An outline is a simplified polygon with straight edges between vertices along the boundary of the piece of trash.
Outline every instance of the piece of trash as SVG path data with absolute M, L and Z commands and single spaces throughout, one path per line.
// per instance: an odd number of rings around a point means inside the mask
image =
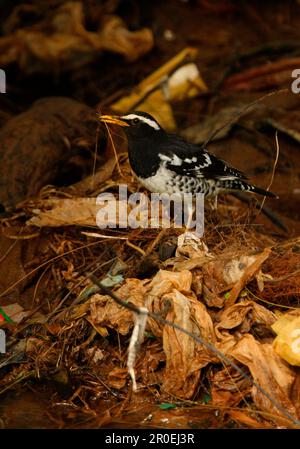
M 207 246 L 204 242 L 202 238 L 199 237 L 196 233 L 189 231 L 180 234 L 177 241 L 177 247 L 175 255 L 178 256 L 182 255 L 187 256 L 191 258 L 205 256 L 209 256 L 209 251 Z
M 2 306 L 0 310 L 0 316 L 2 313 L 2 316 L 7 320 L 5 321 L 11 322 L 18 323 L 22 321 L 30 312 L 25 311 L 22 306 L 21 306 L 17 303 L 13 303 L 15 304 L 5 305 L 7 306 Z
M 85 28 L 85 20 L 84 7 L 81 2 L 70 1 L 62 4 L 58 7 L 51 18 L 39 23 L 37 27 L 18 29 L 14 32 L 0 38 L 0 66 L 5 67 L 14 63 L 19 64 L 23 71 L 30 73 L 42 71 L 76 69 L 89 63 L 98 58 L 101 51 L 109 51 L 123 55 L 128 61 L 133 61 L 151 50 L 154 42 L 152 31 L 147 28 L 136 31 L 130 31 L 120 17 L 113 15 L 103 15 L 99 22 L 97 31 L 90 31 Z
M 176 404 L 168 403 L 163 403 L 159 405 L 159 408 L 163 410 L 167 410 L 174 409 L 178 406 Z
M 14 321 L 6 314 L 4 310 L 0 307 L 0 323 L 5 321 L 11 323 Z
M 112 287 L 124 281 L 124 279 L 123 275 L 119 275 L 111 276 L 109 273 L 101 282 L 104 286 L 108 287 Z
M 149 414 L 142 422 L 151 422 L 153 418 L 153 414 Z
M 201 76 L 197 67 L 193 62 L 198 52 L 196 48 L 186 48 L 138 84 L 128 96 L 124 97 L 110 105 L 111 110 L 118 114 L 123 114 L 137 108 L 151 114 L 158 120 L 162 127 L 168 130 L 172 130 L 176 129 L 176 123 L 169 102 L 182 100 L 195 97 L 200 93 L 207 91 L 207 87 Z M 166 90 L 168 94 L 166 99 Z
M 273 347 L 277 354 L 291 365 L 296 366 L 300 366 L 300 316 L 294 316 L 294 311 L 281 316 L 272 326 L 272 328 L 277 335 L 273 342 Z
M 163 423 L 167 424 L 169 421 L 169 419 L 167 418 L 162 418 L 160 421 Z
M 203 396 L 202 402 L 205 404 L 208 404 L 211 400 L 212 399 L 211 396 L 212 395 L 206 394 Z

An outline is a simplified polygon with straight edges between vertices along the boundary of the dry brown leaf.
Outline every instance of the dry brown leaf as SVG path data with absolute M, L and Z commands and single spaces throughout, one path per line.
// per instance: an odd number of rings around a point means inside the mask
M 11 35 L 0 38 L 0 66 L 5 67 L 12 63 L 18 63 L 23 69 L 30 72 L 57 69 L 63 70 L 80 67 L 96 59 L 101 51 L 106 50 L 122 54 L 127 59 L 132 61 L 151 50 L 153 46 L 153 36 L 151 30 L 146 28 L 138 31 L 129 31 L 121 18 L 111 15 L 104 16 L 98 30 L 94 32 L 87 31 L 84 26 L 85 19 L 83 9 L 83 4 L 79 2 L 68 2 L 58 7 L 51 21 L 41 22 L 36 28 L 20 29 Z
M 152 280 L 149 286 L 149 290 L 145 298 L 145 305 L 148 309 L 150 311 L 162 314 L 165 317 L 172 305 L 172 303 L 169 299 L 168 295 L 172 293 L 176 289 L 181 292 L 186 293 L 190 292 L 191 288 L 192 278 L 191 272 L 184 270 L 180 272 L 173 272 L 165 270 L 160 270 Z M 149 316 L 148 323 L 155 336 L 162 337 L 163 325 L 150 317 Z
M 34 216 L 27 221 L 27 224 L 40 227 L 44 227 L 77 226 L 92 226 L 101 225 L 109 227 L 109 224 L 115 225 L 114 218 L 120 226 L 127 227 L 127 218 L 126 216 L 125 221 L 119 220 L 118 211 L 122 209 L 126 202 L 119 202 L 118 200 L 108 201 L 107 205 L 97 204 L 96 202 L 96 198 L 53 198 L 34 202 L 29 208 Z M 108 213 L 108 215 L 100 219 L 98 212 L 100 211 L 103 206 Z M 115 214 L 115 209 L 117 213 Z
M 15 323 L 19 323 L 27 316 L 31 313 L 30 311 L 26 311 L 22 306 L 17 303 L 12 303 L 14 304 L 5 305 L 1 306 L 1 308 L 6 315 Z
M 90 321 L 95 325 L 106 326 L 117 330 L 121 335 L 127 335 L 132 327 L 133 327 L 134 321 L 133 313 L 127 309 L 119 305 L 108 296 L 104 296 L 99 294 L 94 294 L 90 301 Z M 125 301 L 129 301 L 133 304 L 139 307 L 144 305 L 144 298 L 146 289 L 144 285 L 145 281 L 141 281 L 137 279 L 127 279 L 125 282 L 116 292 L 119 297 Z
M 271 251 L 271 248 L 265 248 L 263 252 L 253 255 L 247 255 L 243 254 L 237 257 L 234 257 L 230 254 L 226 253 L 203 266 L 203 274 L 204 278 L 203 289 L 204 296 L 203 297 L 207 305 L 211 307 L 217 307 L 221 308 L 225 303 L 227 307 L 234 303 L 238 297 L 241 291 L 259 270 L 262 264 L 268 257 Z M 229 299 L 225 299 L 224 293 L 229 290 Z
M 190 271 L 176 272 L 171 272 L 164 270 L 160 270 L 149 285 L 145 287 L 145 282 L 137 279 L 127 279 L 126 283 L 116 292 L 119 297 L 138 306 L 145 305 L 150 310 L 161 314 L 171 321 L 200 336 L 207 341 L 214 342 L 215 338 L 212 321 L 204 305 L 192 297 L 187 297 L 183 293 L 188 294 L 191 288 L 192 276 Z M 216 357 L 205 348 L 197 343 L 190 337 L 168 326 L 164 326 L 149 317 L 147 328 L 155 335 L 163 338 L 163 347 L 166 358 L 166 368 L 164 374 L 163 388 L 169 392 L 186 398 L 193 397 L 200 375 L 200 369 L 211 361 L 216 361 Z M 97 294 L 90 300 L 91 322 L 116 329 L 125 336 L 133 325 L 133 313 L 119 306 L 108 297 Z M 169 305 L 164 310 L 165 304 Z
M 223 370 L 218 370 L 210 376 L 210 380 L 213 384 L 214 387 L 220 389 L 229 391 L 236 392 L 244 390 L 253 384 L 232 367 L 227 365 Z
M 241 401 L 245 397 L 251 392 L 252 383 L 233 368 L 230 366 L 228 366 L 222 370 L 219 370 L 213 373 L 210 377 L 210 382 L 212 386 L 211 392 L 212 398 L 212 404 L 216 406 L 226 407 L 237 406 Z
M 180 397 L 191 398 L 195 392 L 197 387 L 201 372 L 201 368 L 205 366 L 210 362 L 215 360 L 215 355 L 199 344 L 189 336 L 176 329 L 169 326 L 165 326 L 163 332 L 163 346 L 166 357 L 166 367 L 164 375 L 164 380 L 162 388 L 166 391 Z M 192 300 L 176 290 L 167 296 L 172 303 L 172 310 L 167 314 L 167 319 L 194 334 L 200 336 L 206 341 L 213 343 L 215 338 L 212 321 L 203 304 Z
M 151 206 L 147 198 L 141 207 L 135 204 L 130 204 L 125 200 L 118 200 L 111 192 L 104 192 L 96 198 L 79 197 L 69 198 L 52 198 L 41 200 L 26 202 L 25 206 L 27 211 L 34 216 L 27 221 L 27 225 L 31 225 L 41 227 L 82 226 L 97 226 L 101 229 L 114 228 L 118 227 L 125 228 L 132 226 L 151 227 L 151 219 L 150 212 Z M 169 224 L 169 220 L 159 217 L 161 225 Z
M 154 43 L 152 31 L 150 29 L 146 28 L 136 31 L 129 31 L 121 18 L 116 16 L 106 16 L 103 21 L 99 36 L 95 36 L 96 40 L 95 47 L 121 54 L 129 61 L 134 61 L 152 49 Z
M 299 368 L 295 368 L 296 375 L 295 380 L 292 386 L 291 395 L 291 399 L 296 408 L 298 415 L 299 418 L 300 414 L 300 370 Z
M 153 384 L 162 384 L 163 378 L 163 374 L 164 368 L 162 362 L 165 362 L 166 358 L 161 345 L 160 341 L 156 341 L 151 344 L 147 344 L 145 352 L 141 354 L 139 358 L 141 365 L 139 372 L 141 376 L 142 382 L 144 385 Z
M 234 407 L 238 406 L 243 399 L 243 398 L 249 394 L 251 390 L 249 389 L 242 392 L 244 393 L 238 392 L 234 392 L 223 389 L 219 389 L 212 386 L 211 393 L 212 400 L 212 404 L 213 406 L 222 408 L 223 407 Z
M 295 406 L 291 400 L 291 389 L 296 376 L 294 371 L 276 354 L 271 344 L 268 343 L 262 344 L 255 340 L 252 335 L 247 334 L 240 339 L 231 351 L 231 356 L 248 367 L 255 382 L 259 385 L 287 411 L 297 419 L 297 414 Z M 257 407 L 274 415 L 282 415 L 282 413 L 272 404 L 268 398 L 264 395 L 254 386 L 252 388 L 252 397 Z
M 218 338 L 222 340 L 226 336 L 231 335 L 229 331 L 236 329 L 240 333 L 244 333 L 249 332 L 254 324 L 262 324 L 270 328 L 276 319 L 275 314 L 264 307 L 252 301 L 245 300 L 245 301 L 233 305 L 224 310 L 220 315 L 219 322 L 215 327 L 215 331 Z
M 183 259 L 177 257 L 172 260 L 173 259 L 168 259 L 166 264 L 168 265 L 172 265 L 173 266 L 175 270 L 179 271 L 186 270 L 193 270 L 194 268 L 198 268 L 211 261 L 211 257 L 205 256 L 200 256 L 198 257 L 193 257 L 192 259 L 188 259 L 182 260 Z
M 229 300 L 226 301 L 226 306 L 232 305 L 236 300 L 240 292 L 260 268 L 262 264 L 269 256 L 271 252 L 271 248 L 265 248 L 263 252 L 252 256 L 242 256 L 240 260 L 234 261 L 230 267 L 225 266 L 224 271 L 224 280 L 226 271 L 226 280 L 232 279 L 235 284 L 230 293 Z
M 199 302 L 192 296 L 185 296 L 191 291 L 192 273 L 186 270 L 181 272 L 172 272 L 161 270 L 153 279 L 147 291 L 145 304 L 148 309 L 166 315 L 166 319 L 178 325 L 212 343 L 216 340 L 211 318 L 203 304 Z M 197 343 L 189 336 L 169 326 L 163 326 L 149 317 L 148 324 L 153 334 L 163 338 L 163 346 L 166 357 L 166 368 L 164 374 L 163 388 L 170 393 L 187 398 L 192 397 L 198 384 L 201 368 L 205 366 L 211 361 L 217 359 L 207 349 Z
M 39 338 L 33 337 L 29 337 L 26 341 L 26 353 L 36 353 L 42 348 L 46 349 L 45 348 L 45 340 Z

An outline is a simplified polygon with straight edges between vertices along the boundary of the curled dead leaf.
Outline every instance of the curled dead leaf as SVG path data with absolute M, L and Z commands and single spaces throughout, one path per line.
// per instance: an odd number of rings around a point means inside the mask
M 264 307 L 252 301 L 245 300 L 245 301 L 235 304 L 223 310 L 220 316 L 219 322 L 215 327 L 216 335 L 222 340 L 225 335 L 229 335 L 229 331 L 234 329 L 239 331 L 239 333 L 245 333 L 249 332 L 254 324 L 263 324 L 269 327 L 276 321 L 275 314 Z
M 231 351 L 231 354 L 234 358 L 248 367 L 254 380 L 275 400 L 286 410 L 297 419 L 297 413 L 296 408 L 291 399 L 291 389 L 296 376 L 294 371 L 276 354 L 271 344 L 267 343 L 263 344 L 255 340 L 252 335 L 247 334 L 240 339 Z M 281 412 L 272 404 L 268 398 L 264 395 L 254 386 L 252 388 L 252 397 L 257 407 L 274 415 L 278 415 L 282 416 Z
M 204 280 L 204 301 L 211 307 L 217 307 L 221 308 L 226 302 L 226 307 L 228 307 L 236 301 L 241 291 L 258 271 L 263 263 L 268 257 L 271 251 L 271 248 L 265 248 L 261 253 L 250 255 L 243 254 L 238 257 L 232 257 L 232 255 L 226 253 L 221 257 L 219 257 L 207 264 L 203 266 Z M 223 294 L 228 291 L 226 298 Z
M 17 63 L 27 72 L 44 71 L 51 69 L 56 69 L 64 70 L 77 68 L 83 66 L 96 59 L 101 51 L 105 50 L 122 54 L 127 60 L 134 61 L 153 48 L 153 35 L 150 29 L 145 29 L 130 32 L 121 18 L 113 15 L 103 15 L 98 31 L 92 32 L 85 29 L 85 20 L 82 2 L 74 2 L 70 1 L 59 6 L 51 19 L 40 23 L 34 28 L 28 28 L 20 29 L 9 35 L 0 38 L 0 66 L 5 67 L 10 64 Z

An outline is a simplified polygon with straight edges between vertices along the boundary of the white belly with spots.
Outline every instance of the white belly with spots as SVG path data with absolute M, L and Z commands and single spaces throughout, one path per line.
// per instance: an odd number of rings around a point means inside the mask
M 145 179 L 139 178 L 138 179 L 140 183 L 150 191 L 156 193 L 170 193 L 170 194 L 174 192 L 174 188 L 170 184 L 170 178 L 171 180 L 173 175 L 171 171 L 166 168 L 167 167 L 161 166 L 155 175 Z

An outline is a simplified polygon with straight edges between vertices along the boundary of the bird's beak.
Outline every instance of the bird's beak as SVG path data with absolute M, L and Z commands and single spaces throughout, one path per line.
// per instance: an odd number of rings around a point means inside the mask
M 102 122 L 106 123 L 115 124 L 123 127 L 128 126 L 129 126 L 129 124 L 117 116 L 105 115 L 99 115 L 99 120 Z

